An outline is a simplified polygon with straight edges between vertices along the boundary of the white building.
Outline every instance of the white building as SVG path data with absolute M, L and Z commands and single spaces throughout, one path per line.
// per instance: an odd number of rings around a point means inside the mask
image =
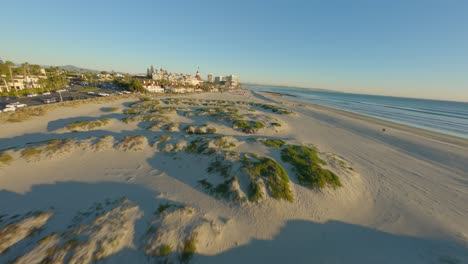
M 207 82 L 210 83 L 214 83 L 214 74 L 211 73 L 207 75 Z
M 230 85 L 231 86 L 237 86 L 239 84 L 239 80 L 238 76 L 233 75 L 229 75 L 225 77 L 226 79 L 226 84 Z
M 173 87 L 166 87 L 165 90 L 165 92 L 170 93 L 184 93 L 186 92 L 186 88 L 184 87 L 177 87 L 179 88 Z
M 46 78 L 46 76 L 39 75 L 39 76 L 34 75 L 32 76 L 26 76 L 18 75 L 12 79 L 14 80 L 12 81 L 7 81 L 8 77 L 7 79 L 5 75 L 1 76 L 0 77 L 0 92 L 8 92 L 16 90 L 31 89 L 41 88 L 42 86 L 40 83 L 40 79 Z
M 154 93 L 164 93 L 165 91 L 166 90 L 159 85 L 153 82 L 145 82 L 144 81 L 143 86 L 147 91 Z
M 224 81 L 225 81 L 225 77 L 223 76 L 216 76 L 214 80 L 215 81 L 213 82 L 218 84 Z

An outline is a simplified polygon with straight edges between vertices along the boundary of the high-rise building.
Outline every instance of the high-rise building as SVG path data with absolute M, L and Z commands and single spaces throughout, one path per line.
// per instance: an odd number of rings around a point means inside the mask
M 214 81 L 214 74 L 210 73 L 209 75 L 208 73 L 207 79 L 208 84 L 209 83 L 213 83 Z
M 230 85 L 231 86 L 237 86 L 239 84 L 239 80 L 238 76 L 232 75 L 230 75 L 225 77 L 226 79 L 226 83 Z
M 219 84 L 225 81 L 225 77 L 223 76 L 216 76 L 214 80 L 214 84 L 215 83 Z

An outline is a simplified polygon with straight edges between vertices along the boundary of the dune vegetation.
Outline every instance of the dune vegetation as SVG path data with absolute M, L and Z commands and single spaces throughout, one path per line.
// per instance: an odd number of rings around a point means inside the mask
M 341 182 L 336 174 L 329 170 L 322 168 L 322 165 L 326 165 L 326 162 L 319 158 L 316 151 L 308 147 L 295 145 L 287 145 L 281 152 L 282 160 L 289 163 L 293 166 L 293 169 L 296 173 L 301 185 L 311 188 L 318 188 L 320 189 L 329 186 L 334 188 L 342 186 Z
M 243 168 L 251 180 L 251 183 L 249 189 L 249 199 L 252 201 L 258 201 L 262 196 L 260 187 L 256 181 L 260 179 L 266 182 L 266 185 L 271 196 L 275 199 L 282 199 L 291 202 L 294 200 L 289 184 L 289 179 L 288 175 L 282 166 L 276 161 L 267 157 L 247 157 L 242 158 Z
M 197 241 L 198 233 L 194 232 L 196 233 L 191 234 L 189 238 L 185 239 L 183 244 L 180 249 L 180 262 L 183 263 L 188 263 L 192 258 L 196 251 L 196 245 Z
M 251 120 L 235 120 L 232 124 L 233 128 L 236 129 L 237 129 L 245 133 L 257 133 L 259 129 L 264 128 L 265 126 L 262 122 Z
M 89 121 L 82 120 L 84 121 L 77 121 L 67 125 L 66 128 L 71 131 L 86 131 L 95 129 L 106 125 L 109 124 L 110 120 L 109 118 L 105 118 L 97 120 Z
M 28 159 L 33 157 L 37 156 L 42 153 L 43 150 L 39 148 L 38 148 L 30 147 L 32 148 L 27 148 L 22 150 L 21 153 L 21 157 Z
M 282 146 L 286 144 L 286 142 L 280 139 L 260 139 L 262 140 L 258 140 L 266 146 L 269 147 L 277 148 L 281 148 Z
M 10 163 L 13 159 L 14 158 L 10 155 L 4 152 L 0 152 L 0 164 L 6 164 Z
M 105 107 L 100 109 L 102 110 L 100 111 L 107 112 L 116 112 L 120 109 L 116 107 Z

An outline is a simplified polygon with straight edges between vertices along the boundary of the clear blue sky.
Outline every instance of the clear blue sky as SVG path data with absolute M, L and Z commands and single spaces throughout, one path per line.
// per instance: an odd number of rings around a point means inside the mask
M 203 74 L 238 74 L 242 81 L 311 87 L 353 92 L 468 101 L 468 0 L 392 0 L 252 1 L 217 1 L 213 0 L 187 1 L 170 0 L 98 1 L 43 1 L 2 1 L 0 16 L 3 21 L 0 40 L 0 57 L 4 60 L 56 65 L 71 64 L 92 69 L 134 72 L 143 72 L 151 64 L 174 71 L 193 73 L 199 65 Z

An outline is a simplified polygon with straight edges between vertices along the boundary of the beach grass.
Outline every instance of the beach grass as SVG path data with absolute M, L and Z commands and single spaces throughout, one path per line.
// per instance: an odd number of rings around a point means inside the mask
M 131 108 L 132 109 L 126 109 L 122 112 L 125 114 L 132 115 L 136 115 L 144 113 L 140 110 Z
M 199 134 L 197 135 L 206 134 L 213 134 L 217 132 L 216 128 L 212 127 L 208 127 L 207 125 L 197 126 L 193 126 L 191 125 L 184 128 L 184 131 L 189 134 Z
M 232 164 L 226 161 L 221 159 L 217 159 L 211 163 L 210 164 L 207 170 L 209 174 L 210 173 L 218 173 L 222 176 L 226 178 L 230 176 L 231 175 L 232 165 Z
M 164 135 L 160 137 L 159 142 L 159 143 L 163 143 L 168 141 L 173 137 L 166 135 Z
M 180 249 L 180 257 L 179 259 L 181 263 L 188 263 L 193 257 L 196 251 L 196 246 L 198 234 L 197 232 L 193 232 L 189 237 L 184 240 L 183 244 Z
M 276 161 L 270 158 L 266 157 L 256 157 L 257 161 L 252 160 L 254 159 L 244 157 L 243 162 L 242 160 L 244 170 L 245 170 L 253 183 L 259 178 L 265 180 L 269 191 L 271 196 L 275 199 L 282 199 L 291 202 L 294 200 L 293 195 L 290 189 L 289 183 L 289 179 L 288 175 L 282 166 Z M 250 187 L 249 200 L 255 200 L 258 195 L 259 197 L 259 188 L 255 184 L 251 184 Z
M 317 188 L 322 189 L 328 185 L 334 188 L 342 186 L 338 176 L 331 171 L 321 167 L 327 163 L 319 158 L 316 151 L 308 147 L 295 145 L 287 145 L 281 152 L 282 160 L 291 164 L 298 178 L 301 185 L 311 188 Z
M 50 152 L 55 152 L 60 149 L 63 145 L 64 144 L 65 144 L 67 140 L 52 140 L 48 142 L 45 148 L 45 151 Z
M 271 126 L 277 127 L 281 127 L 282 126 L 281 123 L 275 122 L 270 123 Z
M 100 111 L 107 112 L 116 112 L 120 109 L 116 107 L 105 107 L 100 109 L 102 110 Z
M 265 127 L 265 126 L 262 122 L 251 120 L 245 120 L 239 119 L 234 121 L 233 121 L 232 125 L 234 129 L 238 129 L 245 133 L 255 133 L 260 129 Z
M 83 130 L 85 131 L 90 130 L 107 125 L 108 123 L 109 125 L 110 119 L 108 118 L 103 118 L 103 119 L 91 121 L 77 121 L 67 125 L 66 128 L 71 131 L 76 131 Z
M 206 179 L 199 180 L 198 182 L 206 192 L 212 195 L 217 198 L 231 199 L 232 197 L 234 200 L 238 200 L 241 198 L 232 189 L 233 182 L 237 182 L 238 181 L 237 177 L 232 177 L 230 178 L 225 180 L 221 183 L 216 185 L 214 185 L 211 183 Z
M 167 256 L 172 252 L 173 248 L 171 245 L 167 244 L 162 244 L 160 248 L 159 249 L 158 255 L 161 256 Z
M 292 114 L 293 112 L 289 110 L 275 105 L 265 104 L 256 103 L 252 103 L 253 106 L 256 106 L 261 108 L 265 110 L 269 110 L 273 112 L 273 113 L 280 114 Z
M 141 135 L 131 135 L 124 137 L 117 145 L 118 148 L 122 150 L 127 151 L 131 150 L 134 151 L 138 151 L 142 150 L 145 146 L 145 142 L 147 139 L 145 136 Z
M 257 202 L 263 198 L 263 193 L 262 195 L 261 189 L 259 183 L 255 181 L 251 181 L 248 188 L 248 194 L 249 200 L 253 202 Z
M 268 147 L 279 148 L 284 147 L 282 146 L 286 144 L 286 142 L 280 139 L 260 139 L 262 140 L 258 140 L 266 146 Z
M 43 150 L 38 148 L 28 148 L 21 151 L 21 157 L 26 158 L 30 158 L 38 155 L 42 153 Z
M 4 152 L 0 152 L 0 163 L 3 164 L 9 164 L 13 159 L 14 158 L 10 155 Z
M 15 123 L 24 121 L 36 116 L 41 116 L 45 115 L 49 111 L 51 107 L 43 106 L 39 106 L 37 107 L 30 107 L 20 108 L 15 111 L 16 112 L 8 113 L 4 113 L 0 114 L 0 122 L 1 120 L 5 121 Z
M 165 202 L 167 203 L 160 204 L 158 207 L 157 211 L 154 213 L 159 216 L 163 214 L 169 209 L 172 207 L 177 207 L 177 205 L 171 203 Z
M 213 140 L 213 144 L 218 147 L 222 149 L 227 149 L 235 147 L 237 145 L 233 142 L 229 142 L 227 138 L 223 136 L 219 136 L 221 137 L 215 137 Z

